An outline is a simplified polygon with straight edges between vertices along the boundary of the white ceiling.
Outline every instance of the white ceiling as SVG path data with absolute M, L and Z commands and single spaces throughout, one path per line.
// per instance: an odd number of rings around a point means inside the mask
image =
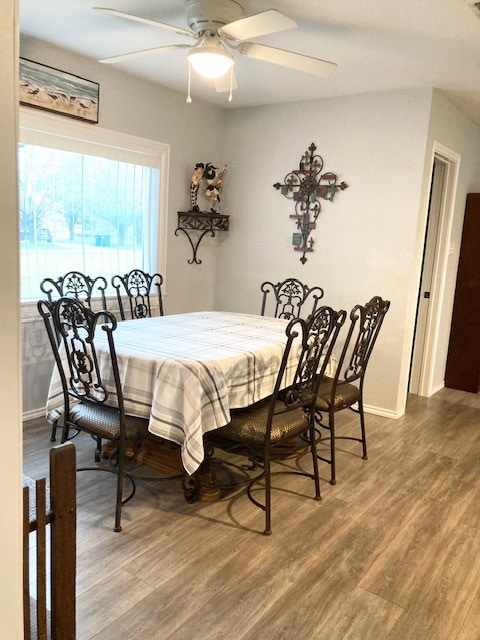
M 226 94 L 215 93 L 212 83 L 193 74 L 191 96 L 223 106 L 240 107 L 408 88 L 436 87 L 473 120 L 480 124 L 480 15 L 471 8 L 472 0 L 268 0 L 238 0 L 244 10 L 244 18 L 272 7 L 295 19 L 299 28 L 258 38 L 254 41 L 335 62 L 339 67 L 329 78 L 320 78 L 241 56 L 235 56 L 235 72 L 239 87 L 234 93 L 233 102 L 229 106 Z M 20 32 L 96 59 L 176 43 L 192 43 L 188 38 L 147 25 L 93 11 L 92 6 L 106 6 L 186 28 L 183 0 L 20 0 Z M 185 50 L 147 56 L 116 64 L 117 68 L 148 79 L 175 90 L 186 92 L 188 71 Z

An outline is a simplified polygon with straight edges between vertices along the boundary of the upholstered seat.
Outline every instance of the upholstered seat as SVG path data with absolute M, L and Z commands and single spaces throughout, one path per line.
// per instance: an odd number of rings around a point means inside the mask
M 230 423 L 222 429 L 222 436 L 235 441 L 241 440 L 245 444 L 252 447 L 263 445 L 265 441 L 267 420 L 271 402 L 270 397 L 249 407 L 245 410 L 232 410 Z M 274 415 L 272 420 L 270 440 L 272 445 L 289 438 L 307 431 L 309 427 L 309 420 L 302 408 L 285 413 L 285 404 L 278 400 L 274 407 Z
M 76 428 L 86 431 L 107 440 L 119 440 L 121 432 L 120 419 L 118 409 L 109 406 L 80 403 L 71 408 L 69 414 L 69 418 Z M 148 420 L 139 417 L 126 415 L 125 418 L 125 440 L 137 440 L 145 437 L 148 433 Z
M 359 387 L 348 383 L 338 384 L 332 399 L 332 389 L 335 379 L 324 376 L 320 383 L 317 395 L 316 404 L 316 408 L 321 411 L 329 411 L 332 404 L 335 412 L 349 407 L 358 402 L 360 395 Z

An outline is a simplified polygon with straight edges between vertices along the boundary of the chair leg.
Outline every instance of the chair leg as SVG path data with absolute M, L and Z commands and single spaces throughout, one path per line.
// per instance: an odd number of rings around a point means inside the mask
M 102 441 L 101 437 L 97 437 L 96 440 L 97 444 L 96 446 L 95 455 L 94 459 L 97 463 L 101 461 L 102 447 Z
M 271 527 L 271 485 L 270 462 L 270 450 L 268 446 L 265 449 L 264 463 L 265 481 L 265 529 L 264 534 L 269 536 L 272 532 Z
M 335 414 L 333 410 L 330 410 L 329 415 L 330 444 L 330 459 L 331 473 L 330 484 L 335 486 L 336 482 L 336 469 L 335 446 Z
M 310 445 L 312 456 L 315 486 L 315 500 L 321 500 L 320 483 L 318 464 L 318 460 L 316 448 L 316 433 L 313 421 L 310 430 Z
M 114 531 L 118 532 L 122 531 L 121 522 L 121 516 L 123 492 L 124 469 L 125 459 L 125 444 L 119 442 L 117 453 L 117 490 L 116 501 L 115 522 Z
M 66 419 L 66 418 L 65 414 L 63 418 L 64 423 L 62 431 L 61 442 L 63 445 L 69 438 L 69 431 L 70 427 L 69 423 Z M 54 427 L 58 426 L 58 422 L 56 422 Z M 54 435 L 53 430 L 52 431 L 52 435 Z
M 361 397 L 358 402 L 358 408 L 360 417 L 360 421 L 362 441 L 362 446 L 363 454 L 362 458 L 365 460 L 368 460 L 366 440 L 366 436 L 365 423 L 363 407 L 363 401 Z
M 53 424 L 52 428 L 50 441 L 53 442 L 57 441 L 56 440 L 56 432 L 57 428 L 57 424 L 56 420 Z

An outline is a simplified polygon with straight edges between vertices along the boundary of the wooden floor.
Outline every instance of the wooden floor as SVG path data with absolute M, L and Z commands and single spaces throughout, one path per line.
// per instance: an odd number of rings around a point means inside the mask
M 273 535 L 263 537 L 263 515 L 241 492 L 214 503 L 185 503 L 179 480 L 163 483 L 140 480 L 135 498 L 124 509 L 122 533 L 113 533 L 114 475 L 87 471 L 78 474 L 78 519 L 77 640 L 283 640 L 480 640 L 480 396 L 446 389 L 429 399 L 411 396 L 406 415 L 398 421 L 367 415 L 369 461 L 345 451 L 338 453 L 338 485 L 322 484 L 323 502 L 313 501 L 313 481 L 299 476 L 276 476 L 273 500 Z M 37 478 L 46 473 L 49 445 L 49 428 L 40 420 L 25 426 L 25 472 Z M 76 439 L 79 464 L 93 460 L 93 441 L 83 435 Z M 355 415 L 343 411 L 343 426 L 354 424 Z M 325 463 L 321 464 L 322 477 L 329 477 Z M 306 455 L 300 462 L 308 467 L 310 461 Z

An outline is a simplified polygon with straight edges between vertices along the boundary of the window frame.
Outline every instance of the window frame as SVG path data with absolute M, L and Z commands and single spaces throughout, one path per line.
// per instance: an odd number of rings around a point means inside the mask
M 157 187 L 157 199 L 158 218 L 156 222 L 157 233 L 155 239 L 150 239 L 150 250 L 155 256 L 155 270 L 165 276 L 166 270 L 167 242 L 167 225 L 170 148 L 169 144 L 148 139 L 100 127 L 95 124 L 66 119 L 50 113 L 33 111 L 24 106 L 19 108 L 19 133 L 17 143 L 23 142 L 23 132 L 31 132 L 66 139 L 82 144 L 92 144 L 98 147 L 103 147 L 113 150 L 124 151 L 138 156 L 140 165 L 142 155 L 146 165 L 158 168 L 159 181 Z M 37 304 L 35 300 L 25 299 L 21 301 L 22 308 Z M 162 293 L 166 296 L 167 292 L 164 285 Z M 45 274 L 55 276 L 62 274 Z M 39 299 L 42 294 L 39 288 Z

